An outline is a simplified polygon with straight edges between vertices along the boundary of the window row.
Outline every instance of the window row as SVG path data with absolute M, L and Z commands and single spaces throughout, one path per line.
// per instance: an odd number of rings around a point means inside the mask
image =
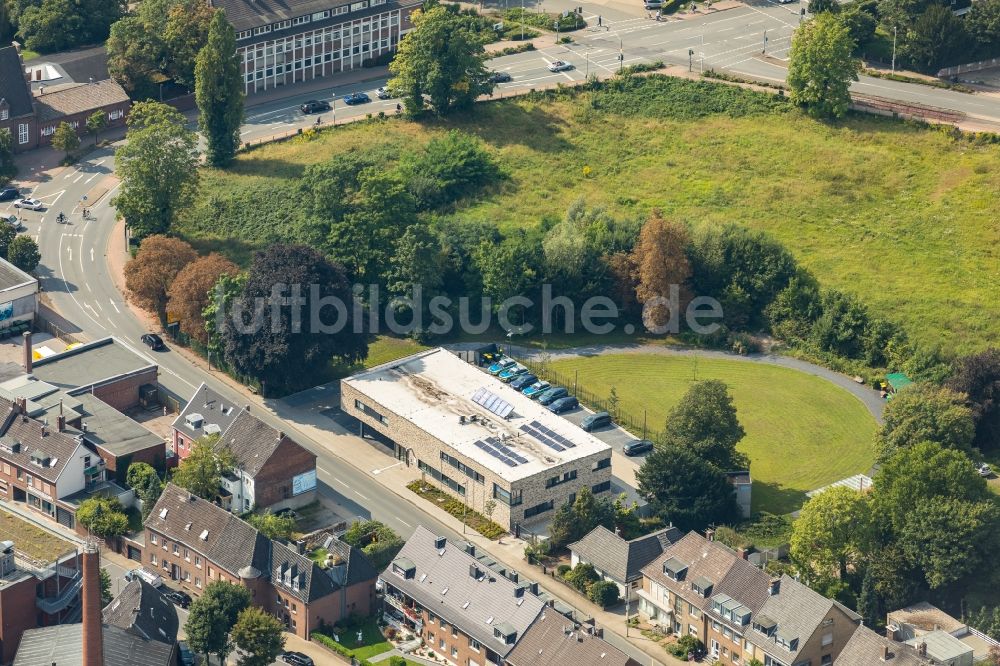
M 279 31 L 295 26 L 303 25 L 312 21 L 321 21 L 332 17 L 366 9 L 372 7 L 386 4 L 388 0 L 361 0 L 347 5 L 343 5 L 332 9 L 314 13 L 310 15 L 302 16 L 289 20 L 285 20 L 239 32 L 236 37 L 238 41 L 248 39 L 253 36 Z
M 428 474 L 444 485 L 450 488 L 457 493 L 464 496 L 467 493 L 465 487 L 433 467 L 418 459 L 418 465 L 419 469 Z

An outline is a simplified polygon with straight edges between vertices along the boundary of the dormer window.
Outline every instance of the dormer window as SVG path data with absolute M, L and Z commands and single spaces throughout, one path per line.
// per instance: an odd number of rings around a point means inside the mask
M 695 593 L 704 598 L 709 597 L 712 593 L 714 585 L 713 581 L 704 576 L 700 576 L 693 581 L 692 588 Z
M 663 567 L 664 574 L 669 578 L 675 581 L 683 581 L 687 573 L 688 565 L 682 562 L 673 556 L 664 562 Z
M 776 623 L 769 618 L 763 615 L 758 615 L 758 616 L 753 623 L 753 629 L 758 632 L 770 637 L 774 635 L 776 627 Z
M 416 567 L 414 563 L 409 558 L 401 557 L 392 562 L 392 572 L 399 577 L 406 579 L 411 579 L 415 577 Z
M 494 627 L 494 637 L 507 645 L 513 645 L 516 641 L 516 629 L 508 623 L 504 622 Z

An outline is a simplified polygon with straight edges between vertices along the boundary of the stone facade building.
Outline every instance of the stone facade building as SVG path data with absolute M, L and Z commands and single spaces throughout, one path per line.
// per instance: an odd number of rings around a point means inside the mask
M 550 518 L 556 507 L 573 500 L 582 486 L 599 495 L 611 489 L 611 450 L 608 445 L 441 347 L 407 357 L 353 376 L 341 381 L 341 408 L 359 421 L 362 436 L 369 433 L 390 448 L 398 459 L 422 471 L 425 478 L 482 514 L 487 501 L 496 501 L 491 519 L 510 530 Z

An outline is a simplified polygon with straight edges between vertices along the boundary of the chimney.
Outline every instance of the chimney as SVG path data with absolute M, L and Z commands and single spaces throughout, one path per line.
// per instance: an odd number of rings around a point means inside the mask
M 895 631 L 893 626 L 894 625 L 890 624 L 886 626 L 886 638 L 890 640 L 895 640 Z
M 707 529 L 705 532 L 705 536 L 706 540 L 710 542 L 714 541 L 715 530 L 713 529 Z
M 446 537 L 440 536 L 435 537 L 434 546 L 436 550 L 443 550 L 446 546 L 447 541 Z
M 780 578 L 774 578 L 770 580 L 769 589 L 769 595 L 774 596 L 778 594 L 780 590 Z
M 59 408 L 59 413 L 57 417 L 57 432 L 64 432 L 66 424 L 66 419 L 63 413 L 63 403 L 60 399 Z
M 743 548 L 738 548 L 737 551 L 737 555 L 742 559 L 747 560 L 748 558 L 749 552 L 747 549 Z
M 922 657 L 927 657 L 927 643 L 922 641 L 918 646 L 918 655 Z
M 82 586 L 82 625 L 83 653 L 82 666 L 103 666 L 103 634 L 100 589 L 100 555 L 96 541 L 90 540 L 84 545 L 82 568 L 83 575 Z
M 32 372 L 32 365 L 33 361 L 32 356 L 32 338 L 30 330 L 23 333 L 23 363 L 25 372 L 29 374 Z
M 890 653 L 889 646 L 887 645 L 883 645 L 882 648 L 882 661 L 888 661 L 889 659 Z

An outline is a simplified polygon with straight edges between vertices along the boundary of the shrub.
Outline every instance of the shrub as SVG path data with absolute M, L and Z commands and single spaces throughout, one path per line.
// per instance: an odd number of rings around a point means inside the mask
M 592 564 L 586 563 L 580 563 L 564 576 L 565 580 L 581 593 L 586 593 L 592 585 L 597 582 L 600 578 Z
M 560 564 L 557 568 L 557 575 L 561 577 L 565 578 L 567 574 L 572 570 L 572 566 L 565 564 Z
M 605 580 L 601 580 L 593 583 L 588 590 L 588 598 L 596 604 L 604 608 L 615 605 L 620 599 L 619 587 L 613 582 Z
M 667 651 L 679 659 L 686 660 L 692 655 L 701 655 L 704 651 L 704 645 L 702 641 L 693 636 L 687 634 L 682 636 L 674 643 L 667 647 Z
M 405 658 L 397 655 L 394 655 L 388 659 L 388 666 L 406 666 L 407 663 Z

